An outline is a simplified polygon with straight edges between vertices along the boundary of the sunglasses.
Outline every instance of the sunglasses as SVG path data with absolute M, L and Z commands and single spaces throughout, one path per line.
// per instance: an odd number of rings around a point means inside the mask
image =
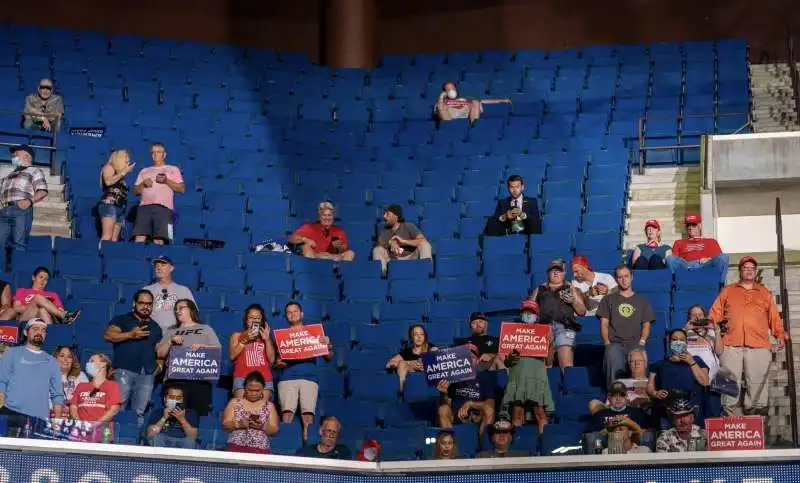
M 40 84 L 39 89 L 46 90 L 52 90 L 52 86 L 46 85 L 41 85 Z

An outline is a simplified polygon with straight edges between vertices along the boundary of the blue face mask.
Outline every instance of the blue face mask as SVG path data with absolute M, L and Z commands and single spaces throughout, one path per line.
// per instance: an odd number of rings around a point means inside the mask
M 627 409 L 627 405 L 624 405 L 620 407 L 616 407 L 612 405 L 609 405 L 609 409 L 610 409 L 615 412 L 622 412 L 626 410 Z
M 675 340 L 670 343 L 670 350 L 673 355 L 678 355 L 686 352 L 688 346 L 686 341 L 680 340 Z
M 521 315 L 521 320 L 526 323 L 535 323 L 537 320 L 537 315 L 532 313 L 526 313 Z
M 17 169 L 21 167 L 22 167 L 22 161 L 20 157 L 18 156 L 13 156 L 11 160 L 11 163 L 14 168 Z
M 88 376 L 92 378 L 96 376 L 99 372 L 99 368 L 97 364 L 92 362 L 88 362 L 86 365 L 86 372 Z

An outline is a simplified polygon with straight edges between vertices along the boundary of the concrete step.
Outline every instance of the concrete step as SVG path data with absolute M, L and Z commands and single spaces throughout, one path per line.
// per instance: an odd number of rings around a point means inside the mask
M 71 238 L 72 236 L 71 228 L 67 226 L 63 225 L 57 226 L 42 226 L 34 224 L 31 231 L 31 236 L 40 236 L 44 235 L 57 236 L 68 238 Z
M 693 194 L 686 191 L 680 192 L 676 192 L 671 188 L 653 188 L 646 190 L 641 190 L 637 189 L 631 192 L 630 196 L 630 200 L 635 202 L 650 201 L 666 201 L 675 202 L 680 199 L 679 203 L 694 205 L 699 205 L 700 201 L 700 194 L 698 189 Z

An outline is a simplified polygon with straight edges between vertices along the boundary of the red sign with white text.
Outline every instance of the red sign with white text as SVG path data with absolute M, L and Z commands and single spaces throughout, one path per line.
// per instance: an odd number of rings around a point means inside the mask
M 13 344 L 17 344 L 19 339 L 19 330 L 17 326 L 0 326 L 0 343 L 12 345 Z
M 729 417 L 709 418 L 705 420 L 708 441 L 707 445 L 708 451 L 755 450 L 764 449 L 765 442 L 764 435 L 764 416 L 733 416 Z
M 540 324 L 506 322 L 502 322 L 500 333 L 500 341 L 499 354 L 506 355 L 515 350 L 519 352 L 520 356 L 529 357 L 546 357 L 549 351 L 550 335 L 552 329 L 550 325 Z
M 274 329 L 274 335 L 276 344 L 281 359 L 286 360 L 296 360 L 307 359 L 319 356 L 324 356 L 329 354 L 329 350 L 327 345 L 320 342 L 320 338 L 325 336 L 322 324 L 313 324 L 311 325 L 303 325 L 299 327 L 284 329 Z

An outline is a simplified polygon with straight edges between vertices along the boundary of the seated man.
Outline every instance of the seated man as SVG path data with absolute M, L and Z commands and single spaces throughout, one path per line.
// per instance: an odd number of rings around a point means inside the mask
M 486 427 L 493 423 L 495 414 L 494 391 L 494 381 L 492 373 L 484 371 L 478 373 L 476 379 L 452 384 L 443 380 L 437 385 L 437 389 L 440 393 L 440 399 L 437 422 L 440 428 L 450 429 L 456 421 L 467 422 L 473 422 L 479 424 L 479 434 L 484 434 Z M 473 364 L 477 366 L 477 347 L 470 346 L 473 356 Z
M 334 205 L 329 202 L 321 202 L 318 207 L 319 221 L 315 223 L 305 223 L 289 239 L 290 243 L 302 245 L 302 253 L 304 257 L 309 258 L 328 259 L 338 261 L 352 261 L 355 255 L 353 251 L 349 249 L 347 236 L 342 228 L 333 225 L 334 217 Z
M 641 428 L 647 425 L 647 415 L 640 408 L 630 405 L 627 395 L 629 390 L 623 382 L 619 381 L 613 384 L 608 394 L 608 403 L 604 404 L 597 400 L 590 401 L 589 406 L 590 414 L 592 415 L 587 428 L 590 431 L 599 431 L 608 426 L 608 424 L 613 423 L 617 417 L 623 416 L 629 419 L 635 423 Z
M 470 123 L 474 123 L 480 116 L 483 109 L 482 105 L 497 104 L 509 104 L 512 102 L 508 99 L 470 99 L 459 97 L 456 85 L 453 81 L 448 81 L 443 84 L 442 92 L 439 95 L 434 110 L 434 114 L 439 121 L 445 121 L 468 118 Z
M 720 280 L 723 285 L 726 281 L 729 259 L 728 255 L 723 253 L 716 239 L 702 237 L 702 231 L 701 218 L 699 214 L 690 214 L 685 217 L 685 223 L 687 230 L 687 238 L 675 241 L 672 248 L 672 254 L 666 258 L 666 264 L 673 273 L 679 268 L 695 269 L 703 267 L 717 267 L 720 271 Z
M 199 419 L 197 414 L 194 410 L 185 408 L 184 391 L 180 386 L 172 386 L 167 389 L 164 398 L 164 411 L 152 410 L 150 416 L 150 423 L 147 428 L 147 436 L 151 446 L 158 447 L 166 447 L 192 449 L 196 448 L 197 442 Z
M 602 450 L 602 454 L 622 454 L 645 453 L 650 453 L 651 451 L 649 447 L 637 444 L 640 439 L 642 431 L 638 424 L 625 416 L 618 416 L 607 423 L 603 433 L 607 439 L 606 447 Z
M 475 458 L 495 458 L 518 457 L 526 457 L 530 455 L 528 451 L 515 450 L 511 450 L 510 447 L 513 440 L 514 425 L 507 419 L 501 418 L 490 427 L 490 439 L 492 444 L 492 448 L 479 452 Z
M 509 197 L 498 200 L 494 214 L 487 221 L 485 232 L 487 236 L 502 236 L 512 234 L 533 234 L 542 233 L 541 218 L 536 198 L 523 198 L 524 180 L 520 175 L 513 175 L 508 178 L 507 185 Z
M 45 78 L 40 81 L 38 91 L 30 94 L 26 96 L 23 111 L 23 128 L 28 129 L 35 127 L 45 131 L 59 131 L 61 124 L 61 119 L 64 113 L 64 105 L 62 97 L 53 93 L 53 84 L 51 80 Z
M 350 450 L 346 445 L 337 443 L 341 430 L 341 422 L 334 416 L 328 416 L 323 419 L 320 425 L 319 432 L 320 437 L 318 445 L 305 445 L 296 452 L 295 456 L 345 460 L 352 460 L 352 455 Z
M 687 399 L 677 399 L 668 407 L 668 413 L 672 422 L 673 427 L 667 430 L 662 431 L 656 442 L 656 452 L 673 452 L 706 451 L 706 435 L 705 430 L 694 424 L 695 415 L 698 411 L 697 406 L 693 405 L 691 401 Z
M 499 344 L 499 338 L 488 334 L 488 323 L 487 316 L 482 312 L 473 312 L 470 317 L 470 326 L 471 336 L 464 338 L 458 338 L 454 339 L 455 345 L 459 345 L 470 344 L 476 348 L 478 357 L 477 371 L 490 370 L 496 370 L 505 369 L 503 362 L 503 358 L 498 356 Z
M 383 216 L 385 223 L 384 229 L 379 232 L 377 245 L 373 250 L 373 260 L 380 260 L 384 273 L 390 260 L 432 259 L 432 249 L 430 244 L 414 224 L 405 222 L 401 205 L 391 205 L 386 208 Z

